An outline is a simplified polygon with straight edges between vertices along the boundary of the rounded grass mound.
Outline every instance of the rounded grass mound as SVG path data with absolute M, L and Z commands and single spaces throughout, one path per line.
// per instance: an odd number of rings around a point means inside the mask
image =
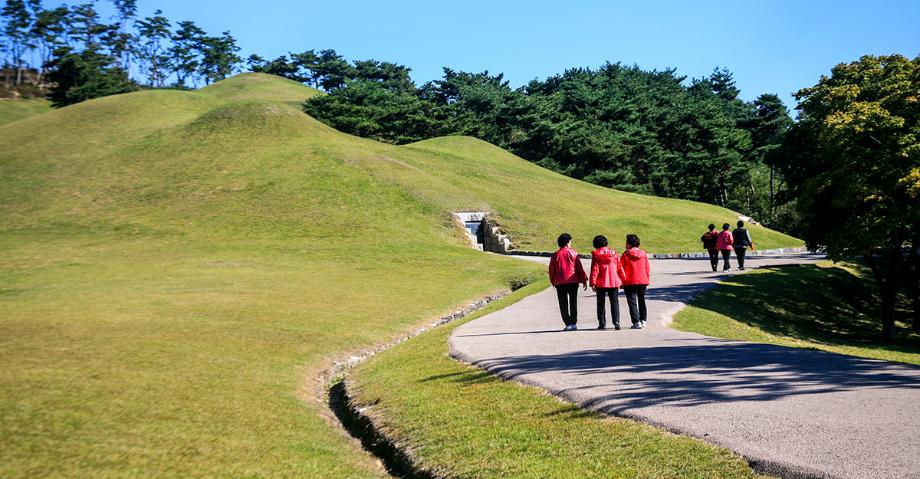
M 494 211 L 519 243 L 529 249 L 547 249 L 561 229 L 571 230 L 583 246 L 589 233 L 614 231 L 647 202 L 659 202 L 665 220 L 627 225 L 645 238 L 648 251 L 680 250 L 694 243 L 702 216 L 731 214 L 714 207 L 622 194 L 557 176 L 480 142 L 458 137 L 398 148 L 342 134 L 299 112 L 299 104 L 316 90 L 268 75 L 248 74 L 194 92 L 146 91 L 98 99 L 24 119 L 0 128 L 0 348 L 0 440 L 4 441 L 1 477 L 83 476 L 108 477 L 129 473 L 144 476 L 365 477 L 383 474 L 375 462 L 327 423 L 315 380 L 333 358 L 380 342 L 485 295 L 545 274 L 540 266 L 472 251 L 451 224 L 448 212 L 467 208 Z M 657 236 L 653 231 L 667 224 L 695 233 L 689 241 L 681 233 Z

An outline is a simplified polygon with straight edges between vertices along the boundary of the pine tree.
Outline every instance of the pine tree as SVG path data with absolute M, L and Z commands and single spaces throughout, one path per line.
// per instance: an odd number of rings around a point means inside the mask
M 167 51 L 164 44 L 171 38 L 170 21 L 162 15 L 162 10 L 156 10 L 153 16 L 145 18 L 137 22 L 140 41 L 139 56 L 142 63 L 142 70 L 146 73 L 149 87 L 164 87 L 170 68 L 171 57 L 167 55 Z
M 24 0 L 6 0 L 5 4 L 0 13 L 4 21 L 3 33 L 8 39 L 10 58 L 10 65 L 17 69 L 16 86 L 21 85 L 23 69 L 25 65 L 23 56 L 27 50 L 34 47 L 30 42 L 31 35 L 29 33 L 32 20 Z
M 172 44 L 168 51 L 169 55 L 172 59 L 171 64 L 176 75 L 178 87 L 186 87 L 186 81 L 191 80 L 193 85 L 196 84 L 195 77 L 200 67 L 201 54 L 200 49 L 201 40 L 205 37 L 205 32 L 192 21 L 181 21 L 177 23 L 178 27 L 172 37 Z

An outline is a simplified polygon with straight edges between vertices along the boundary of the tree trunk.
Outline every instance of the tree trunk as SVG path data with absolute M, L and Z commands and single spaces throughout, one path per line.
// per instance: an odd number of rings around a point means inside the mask
M 913 315 L 912 326 L 913 331 L 920 332 L 920 231 L 918 231 L 917 236 L 913 241 L 911 248 L 909 265 L 910 271 L 909 279 L 912 311 Z
M 872 270 L 880 292 L 880 318 L 882 323 L 884 340 L 893 342 L 895 338 L 895 316 L 898 293 L 902 283 L 900 275 L 901 266 L 905 259 L 899 249 L 887 250 L 879 259 L 869 254 L 864 257 Z
M 881 295 L 881 316 L 883 328 L 883 338 L 889 342 L 893 342 L 895 338 L 895 316 L 897 296 L 897 286 L 896 282 L 890 282 L 886 281 L 886 284 L 882 286 Z
M 770 170 L 770 200 L 769 219 L 772 225 L 775 219 L 775 202 L 774 198 L 775 190 L 774 184 L 775 178 L 775 167 L 771 161 Z

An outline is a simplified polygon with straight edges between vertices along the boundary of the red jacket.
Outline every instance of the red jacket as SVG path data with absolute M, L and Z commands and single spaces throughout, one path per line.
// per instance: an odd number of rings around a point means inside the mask
M 555 286 L 564 284 L 583 283 L 587 282 L 587 277 L 577 253 L 572 249 L 568 247 L 562 247 L 552 256 L 549 266 L 549 275 L 551 283 Z
M 719 233 L 713 230 L 706 233 L 700 238 L 703 243 L 705 249 L 710 250 L 718 250 L 717 245 Z
M 731 231 L 724 230 L 720 233 L 717 242 L 716 248 L 719 250 L 731 250 L 734 243 L 733 236 Z
M 637 285 L 646 285 L 650 284 L 650 267 L 647 255 L 644 251 L 638 248 L 629 248 L 623 254 L 621 258 L 621 263 L 624 274 L 624 278 L 623 282 L 624 286 Z
M 623 273 L 619 258 L 616 252 L 611 250 L 607 247 L 602 247 L 592 252 L 592 259 L 589 284 L 593 287 L 602 288 L 619 288 L 622 284 Z

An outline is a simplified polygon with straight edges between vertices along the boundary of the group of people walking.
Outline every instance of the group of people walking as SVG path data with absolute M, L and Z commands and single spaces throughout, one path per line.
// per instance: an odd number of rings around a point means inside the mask
M 731 271 L 730 259 L 731 251 L 735 250 L 739 270 L 745 270 L 744 266 L 747 249 L 754 249 L 754 245 L 749 231 L 744 226 L 744 221 L 738 220 L 736 230 L 729 231 L 730 227 L 729 223 L 724 223 L 721 232 L 715 232 L 716 227 L 713 223 L 708 226 L 708 232 L 702 235 L 700 239 L 709 254 L 712 271 L 718 271 L 720 253 L 723 260 L 723 271 Z
M 626 251 L 620 256 L 613 250 L 609 248 L 608 239 L 602 235 L 594 237 L 590 275 L 585 273 L 578 255 L 571 247 L 571 234 L 563 233 L 558 239 L 559 250 L 551 257 L 549 268 L 550 280 L 556 291 L 565 331 L 577 330 L 577 295 L 579 284 L 586 290 L 589 285 L 596 294 L 597 306 L 598 329 L 607 329 L 606 302 L 610 301 L 612 325 L 615 330 L 621 330 L 618 297 L 619 290 L 622 286 L 627 299 L 633 329 L 641 329 L 645 327 L 647 319 L 647 312 L 645 294 L 650 282 L 650 266 L 646 253 L 639 248 L 640 240 L 638 236 L 631 234 L 626 236 Z
M 606 302 L 610 304 L 612 325 L 615 330 L 621 330 L 618 296 L 621 287 L 626 297 L 633 329 L 642 329 L 646 326 L 647 314 L 645 295 L 650 282 L 650 264 L 646 253 L 640 247 L 640 238 L 634 234 L 626 235 L 624 254 L 619 255 L 609 247 L 607 238 L 601 234 L 594 238 L 590 274 L 585 273 L 578 254 L 571 246 L 572 236 L 565 232 L 557 238 L 559 248 L 551 258 L 548 271 L 551 282 L 556 291 L 561 316 L 565 325 L 564 331 L 577 330 L 577 295 L 579 284 L 586 291 L 589 285 L 596 294 L 598 329 L 607 329 Z M 712 270 L 717 272 L 720 255 L 724 262 L 722 271 L 730 271 L 730 251 L 735 250 L 739 270 L 743 270 L 747 248 L 753 249 L 754 245 L 749 231 L 744 228 L 744 222 L 739 220 L 736 228 L 732 232 L 728 223 L 723 224 L 722 232 L 717 232 L 714 224 L 708 225 L 708 231 L 700 238 L 709 254 Z

